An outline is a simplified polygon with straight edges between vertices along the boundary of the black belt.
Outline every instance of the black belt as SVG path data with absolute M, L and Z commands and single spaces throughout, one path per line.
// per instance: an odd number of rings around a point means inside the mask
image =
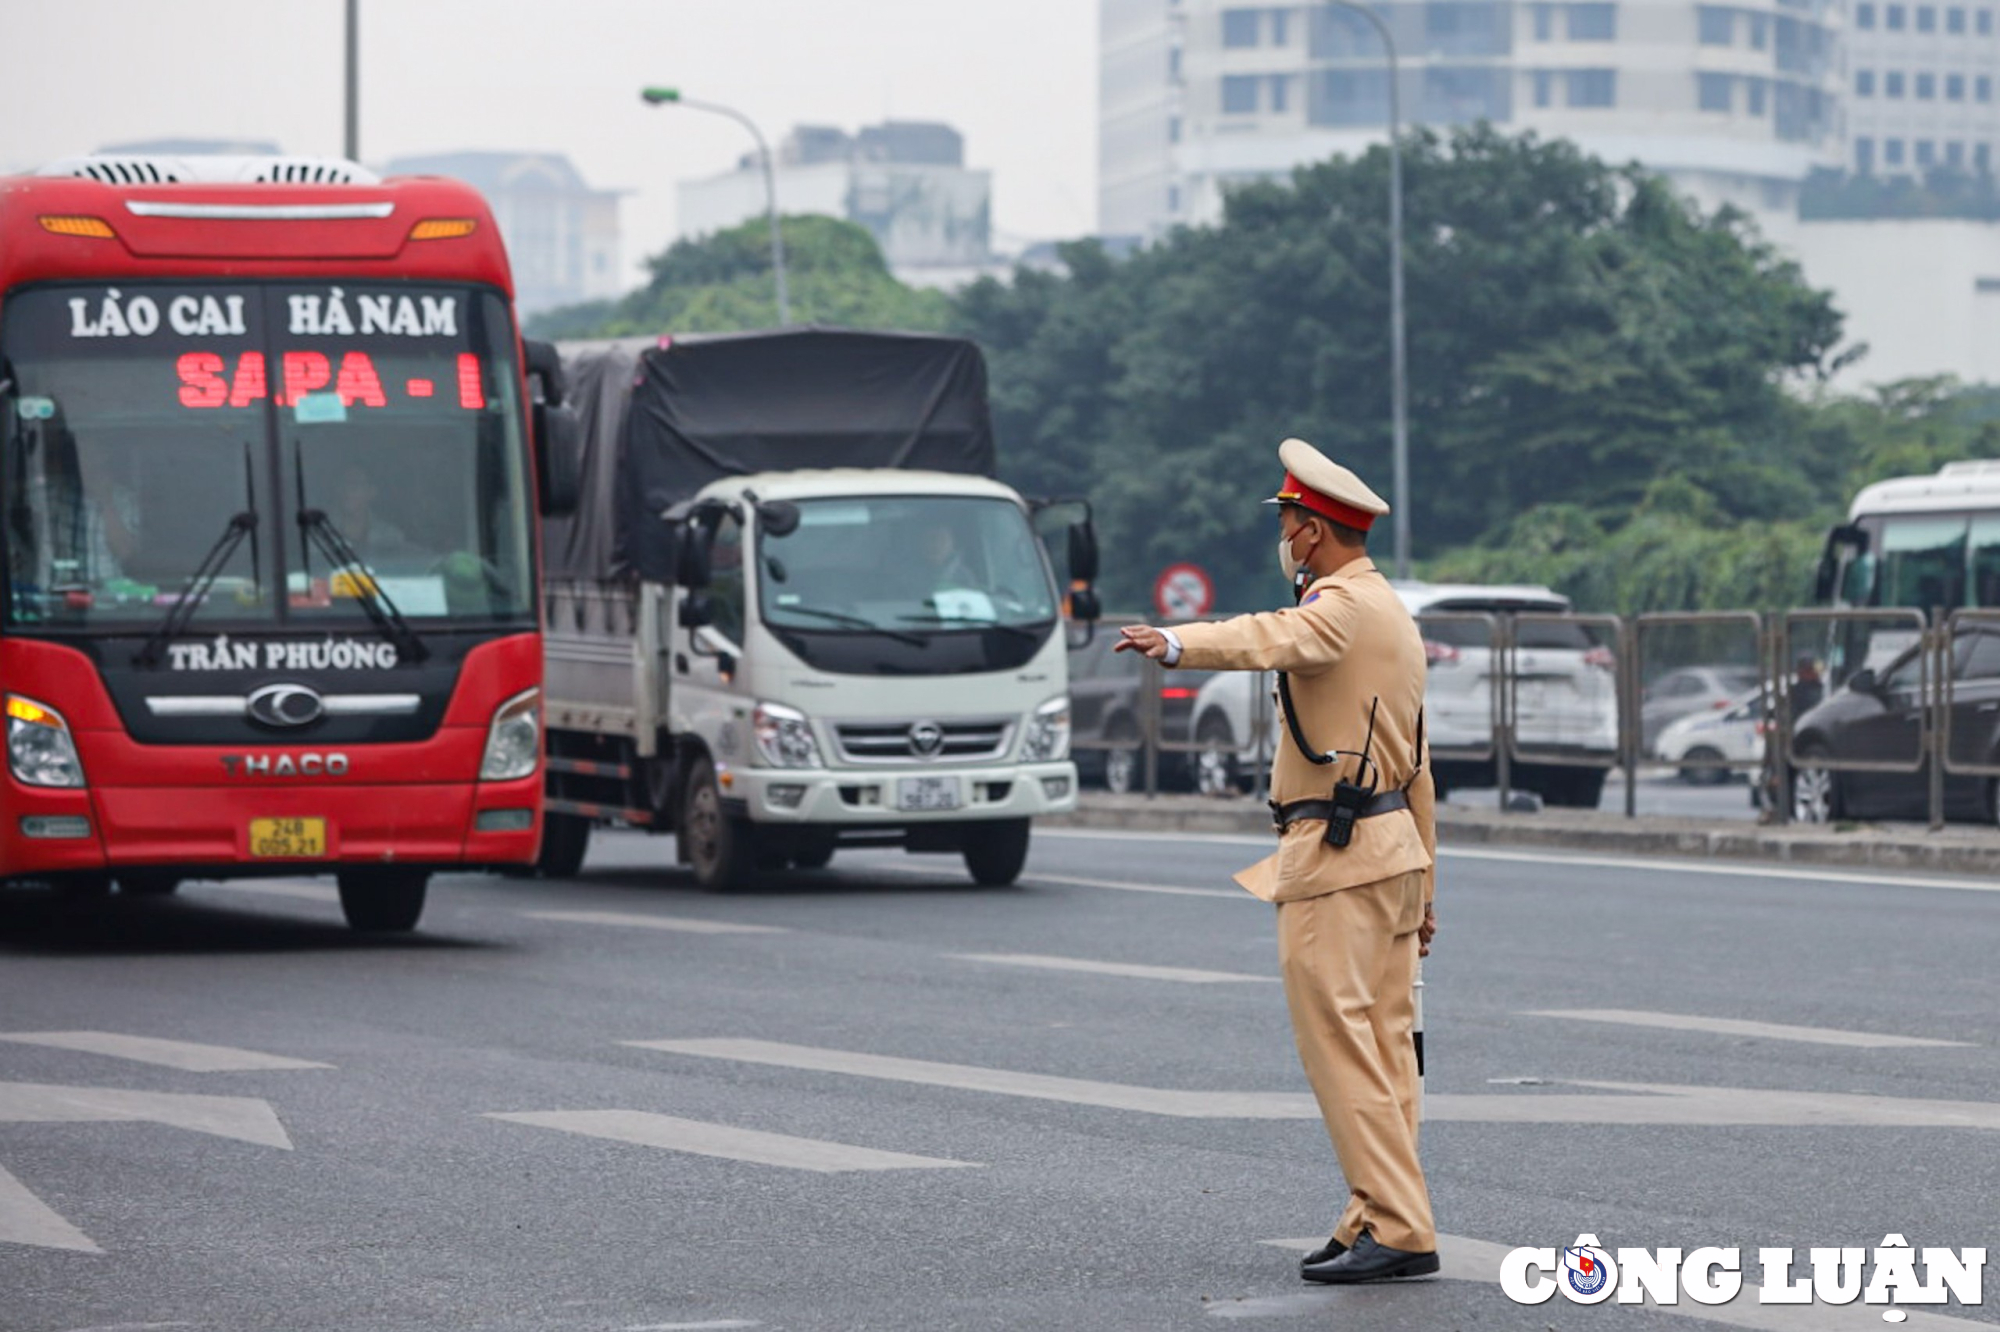
M 1281 805 L 1274 801 L 1269 802 L 1275 827 L 1281 833 L 1292 823 L 1306 819 L 1329 820 L 1333 810 L 1333 802 L 1329 799 L 1305 799 Z M 1407 793 L 1399 788 L 1374 795 L 1357 814 L 1356 818 L 1369 818 L 1410 808 Z

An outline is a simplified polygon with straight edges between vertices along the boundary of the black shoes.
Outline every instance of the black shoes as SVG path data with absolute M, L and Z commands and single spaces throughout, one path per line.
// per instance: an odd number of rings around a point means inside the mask
M 1435 1252 L 1408 1252 L 1381 1245 L 1365 1230 L 1350 1249 L 1337 1251 L 1335 1255 L 1322 1261 L 1314 1261 L 1322 1250 L 1308 1256 L 1301 1266 L 1301 1275 L 1305 1280 L 1328 1284 L 1349 1284 L 1434 1274 L 1440 1270 L 1440 1260 Z M 1338 1246 L 1330 1243 L 1329 1249 L 1338 1250 Z
M 1306 1254 L 1301 1260 L 1300 1265 L 1302 1274 L 1311 1267 L 1329 1262 L 1348 1251 L 1348 1246 L 1338 1241 L 1336 1237 L 1330 1237 L 1326 1244 Z

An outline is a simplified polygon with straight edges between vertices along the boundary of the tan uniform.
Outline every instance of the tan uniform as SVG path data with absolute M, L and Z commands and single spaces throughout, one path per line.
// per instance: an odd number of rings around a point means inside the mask
M 1415 622 L 1373 562 L 1363 557 L 1312 583 L 1297 608 L 1178 628 L 1181 668 L 1284 670 L 1306 740 L 1321 750 L 1362 750 L 1372 701 L 1379 700 L 1370 750 L 1384 793 L 1408 785 L 1409 809 L 1358 820 L 1347 848 L 1326 845 L 1322 820 L 1301 820 L 1287 828 L 1274 855 L 1234 876 L 1249 892 L 1277 904 L 1280 964 L 1298 1048 L 1351 1194 L 1333 1235 L 1350 1246 L 1364 1226 L 1388 1248 L 1422 1252 L 1437 1248 L 1429 1198 L 1417 1154 L 1419 1088 L 1412 1037 L 1418 926 L 1431 895 L 1435 850 L 1433 782 L 1417 753 L 1426 657 Z M 1282 728 L 1271 778 L 1273 800 L 1327 799 L 1338 776 L 1364 781 L 1352 757 L 1327 766 L 1310 764 Z

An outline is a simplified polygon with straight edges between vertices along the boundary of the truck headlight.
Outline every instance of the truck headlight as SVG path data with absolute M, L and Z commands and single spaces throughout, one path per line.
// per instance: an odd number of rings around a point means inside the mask
M 1069 751 L 1071 732 L 1069 699 L 1065 696 L 1050 700 L 1039 707 L 1029 719 L 1024 735 L 1022 754 L 1025 760 L 1033 762 L 1055 761 L 1066 758 Z
M 485 781 L 512 780 L 531 775 L 535 771 L 540 749 L 540 689 L 526 690 L 507 700 L 496 710 L 491 724 L 480 771 L 480 779 Z
M 757 748 L 765 762 L 772 766 L 790 768 L 814 768 L 822 766 L 820 754 L 808 718 L 801 712 L 779 704 L 759 703 L 754 710 L 752 720 Z
M 60 714 L 32 700 L 9 694 L 5 701 L 9 765 L 13 776 L 24 784 L 43 787 L 80 788 L 86 785 L 81 764 L 68 727 Z

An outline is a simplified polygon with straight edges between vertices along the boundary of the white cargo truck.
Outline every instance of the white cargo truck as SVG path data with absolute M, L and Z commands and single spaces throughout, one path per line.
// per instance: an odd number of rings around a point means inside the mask
M 954 338 L 801 328 L 783 332 L 565 345 L 565 369 L 584 424 L 578 513 L 545 525 L 548 776 L 543 872 L 574 873 L 594 825 L 624 825 L 675 835 L 678 858 L 704 887 L 730 888 L 765 870 L 821 867 L 843 846 L 901 846 L 913 852 L 956 852 L 979 884 L 1010 884 L 1023 868 L 1033 817 L 1075 808 L 1065 654 L 1069 618 L 1094 618 L 1095 547 L 1086 505 L 1033 505 L 996 479 L 984 364 L 976 345 Z M 1066 536 L 1053 560 L 1040 535 L 1053 525 Z

